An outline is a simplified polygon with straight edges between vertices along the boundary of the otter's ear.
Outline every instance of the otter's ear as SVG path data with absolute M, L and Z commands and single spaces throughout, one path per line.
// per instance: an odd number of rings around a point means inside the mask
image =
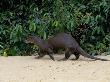
M 28 38 L 32 39 L 32 36 L 31 35 L 28 35 L 27 39 Z

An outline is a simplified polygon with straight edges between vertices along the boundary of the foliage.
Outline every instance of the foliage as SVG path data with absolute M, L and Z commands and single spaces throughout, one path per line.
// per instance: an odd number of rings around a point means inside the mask
M 79 38 L 81 38 L 79 42 L 82 47 L 90 53 L 94 53 L 96 52 L 100 53 L 105 52 L 110 52 L 110 1 L 108 0 L 1 0 L 0 3 L 0 55 L 8 56 L 9 55 L 15 55 L 30 54 L 36 51 L 35 46 L 31 46 L 24 43 L 24 40 L 27 35 L 33 33 L 40 36 L 40 37 L 44 39 L 48 39 L 48 37 L 52 36 L 57 33 L 60 32 L 73 32 L 73 34 L 74 34 L 78 33 L 75 31 L 81 28 L 77 28 L 82 24 L 86 24 L 91 28 L 89 29 L 83 29 L 80 36 L 76 36 Z

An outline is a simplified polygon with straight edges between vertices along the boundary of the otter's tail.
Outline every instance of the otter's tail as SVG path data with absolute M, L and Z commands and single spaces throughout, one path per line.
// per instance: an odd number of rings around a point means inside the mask
M 87 53 L 80 47 L 78 47 L 77 50 L 79 53 L 80 54 L 85 57 L 97 60 L 106 61 L 110 61 L 110 60 L 99 58 L 92 56 Z

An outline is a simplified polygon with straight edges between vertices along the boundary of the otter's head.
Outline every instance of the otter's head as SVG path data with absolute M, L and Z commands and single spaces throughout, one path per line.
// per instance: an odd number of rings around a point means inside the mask
M 34 43 L 34 36 L 32 36 L 30 35 L 26 37 L 25 42 L 26 43 Z

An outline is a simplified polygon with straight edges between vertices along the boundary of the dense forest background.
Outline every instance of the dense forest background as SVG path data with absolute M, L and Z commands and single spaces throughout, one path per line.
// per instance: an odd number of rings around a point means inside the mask
M 93 55 L 97 53 L 110 52 L 110 0 L 0 0 L 0 55 L 6 56 L 11 55 L 28 55 L 36 51 L 37 49 L 36 45 L 32 45 L 24 43 L 24 40 L 27 35 L 33 33 L 46 40 L 47 39 L 51 36 L 52 36 L 59 32 L 64 32 L 71 33 L 74 38 L 78 41 L 82 48 L 88 52 L 88 53 L 92 53 Z

